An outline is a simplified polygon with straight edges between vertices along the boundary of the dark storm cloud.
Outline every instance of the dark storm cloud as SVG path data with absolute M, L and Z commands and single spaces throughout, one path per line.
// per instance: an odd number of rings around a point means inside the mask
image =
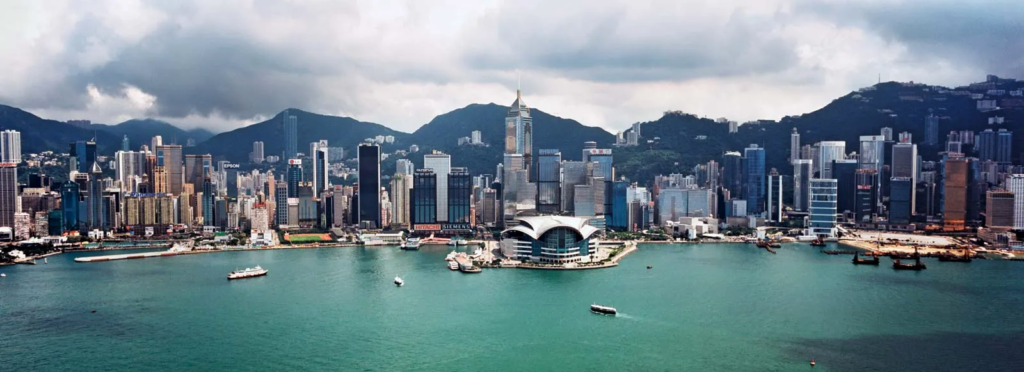
M 519 68 L 528 69 L 556 70 L 569 77 L 586 80 L 611 82 L 681 80 L 779 72 L 794 66 L 798 62 L 792 41 L 786 40 L 777 32 L 781 19 L 772 14 L 758 14 L 736 11 L 726 14 L 724 19 L 681 18 L 656 14 L 630 15 L 631 4 L 625 3 L 597 6 L 588 3 L 561 9 L 547 9 L 541 4 L 517 4 L 514 11 L 500 11 L 481 21 L 481 29 L 469 35 L 464 60 L 474 68 L 506 70 Z
M 960 63 L 992 73 L 1013 77 L 1024 77 L 1024 3 L 1018 0 L 1001 0 L 985 2 L 953 1 L 872 2 L 852 1 L 806 3 L 799 8 L 799 12 L 844 26 L 860 28 L 868 32 L 877 34 L 888 41 L 906 45 L 910 59 L 940 59 Z

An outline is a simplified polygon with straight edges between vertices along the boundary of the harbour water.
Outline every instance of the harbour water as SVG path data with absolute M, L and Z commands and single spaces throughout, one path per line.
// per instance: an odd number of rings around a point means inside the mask
M 8 276 L 0 279 L 0 366 L 10 371 L 117 370 L 253 370 L 464 371 L 807 371 L 812 357 L 820 371 L 1024 370 L 1018 349 L 1024 344 L 1024 263 L 1001 261 L 942 263 L 927 258 L 928 269 L 921 272 L 892 271 L 886 258 L 879 267 L 851 265 L 849 256 L 828 256 L 807 245 L 787 245 L 774 256 L 750 245 L 715 244 L 711 245 L 644 245 L 614 268 L 572 272 L 507 269 L 491 269 L 473 276 L 447 270 L 443 259 L 449 247 L 422 247 L 420 251 L 402 251 L 395 247 L 379 247 L 233 252 L 96 263 L 73 263 L 74 257 L 111 252 L 65 254 L 49 258 L 49 265 L 0 267 Z M 268 276 L 228 282 L 227 272 L 259 264 L 270 271 Z M 595 315 L 588 310 L 592 302 L 618 308 L 619 316 Z M 396 275 L 406 280 L 400 289 L 391 282 Z

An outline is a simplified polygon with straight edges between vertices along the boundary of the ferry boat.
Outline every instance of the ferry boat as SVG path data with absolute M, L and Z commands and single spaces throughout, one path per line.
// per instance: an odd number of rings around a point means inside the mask
M 406 250 L 418 250 L 421 244 L 421 242 L 419 238 L 409 238 L 401 244 L 401 249 Z
M 590 310 L 595 313 L 611 315 L 616 315 L 617 311 L 615 308 L 611 307 L 594 304 L 590 305 Z
M 399 277 L 396 276 L 394 280 L 394 283 L 395 285 L 400 287 L 404 285 L 404 280 Z
M 257 265 L 256 267 L 252 268 L 247 268 L 243 270 L 235 270 L 228 274 L 227 279 L 229 280 L 247 278 L 262 276 L 267 276 L 268 270 L 261 267 Z
M 449 270 L 456 271 L 460 270 L 459 269 L 459 266 L 457 262 L 453 260 L 450 261 L 449 260 L 447 265 L 449 269 Z

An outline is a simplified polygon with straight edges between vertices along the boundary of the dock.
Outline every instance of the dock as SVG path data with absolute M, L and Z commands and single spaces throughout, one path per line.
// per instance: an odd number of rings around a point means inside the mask
M 74 259 L 75 262 L 98 262 L 133 259 L 139 259 L 157 257 L 166 257 L 179 255 L 185 253 L 183 252 L 160 251 L 162 252 L 156 252 L 138 253 L 128 254 L 106 255 L 101 256 L 79 257 Z

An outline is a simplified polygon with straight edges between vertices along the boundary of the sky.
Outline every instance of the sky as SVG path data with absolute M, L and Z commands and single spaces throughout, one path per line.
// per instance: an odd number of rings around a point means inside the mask
M 664 111 L 679 110 L 701 116 L 735 120 L 774 119 L 813 111 L 844 94 L 879 81 L 912 81 L 953 87 L 983 80 L 986 73 L 1024 79 L 1024 7 L 1016 0 L 949 1 L 725 0 L 704 1 L 580 0 L 432 0 L 310 1 L 231 0 L 0 0 L 0 102 L 55 120 L 86 119 L 109 125 L 133 118 L 157 118 L 187 129 L 202 127 L 218 133 L 261 121 L 289 107 L 330 115 L 348 116 L 410 132 L 439 115 L 474 103 L 512 104 L 518 86 L 530 106 L 615 133 L 635 122 L 657 120 Z

